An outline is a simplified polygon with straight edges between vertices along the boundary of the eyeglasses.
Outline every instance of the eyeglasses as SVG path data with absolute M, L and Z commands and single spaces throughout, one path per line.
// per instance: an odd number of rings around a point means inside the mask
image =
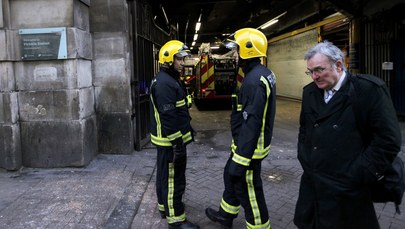
M 312 76 L 314 73 L 319 74 L 323 73 L 326 69 L 327 69 L 329 68 L 318 67 L 312 70 L 310 69 L 307 70 L 309 71 L 305 71 L 305 75 L 306 74 L 310 76 Z

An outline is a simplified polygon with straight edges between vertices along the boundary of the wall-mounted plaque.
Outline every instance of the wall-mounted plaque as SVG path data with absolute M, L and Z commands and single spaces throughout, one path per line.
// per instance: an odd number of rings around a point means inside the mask
M 67 51 L 66 28 L 64 27 L 57 28 L 50 28 L 28 29 L 20 29 L 19 32 L 20 37 L 21 57 L 22 60 L 34 60 L 57 59 L 67 59 Z

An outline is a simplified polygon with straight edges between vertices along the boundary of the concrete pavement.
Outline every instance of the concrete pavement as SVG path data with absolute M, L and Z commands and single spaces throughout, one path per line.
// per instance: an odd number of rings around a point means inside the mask
M 148 145 L 141 151 L 128 155 L 98 155 L 86 168 L 69 168 L 47 169 L 25 168 L 15 172 L 0 171 L 0 228 L 130 228 L 134 229 L 155 228 L 167 228 L 166 221 L 159 216 L 154 186 L 156 153 L 153 146 Z M 207 229 L 219 228 L 217 224 L 212 223 L 205 217 L 204 210 L 207 206 L 217 208 L 223 189 L 222 175 L 224 166 L 229 154 L 230 133 L 229 128 L 229 110 L 211 111 L 200 111 L 193 107 L 191 111 L 193 119 L 193 125 L 197 132 L 196 141 L 188 146 L 187 187 L 184 199 L 188 219 Z M 278 99 L 277 114 L 271 153 L 268 158 L 264 160 L 262 176 L 272 228 L 295 228 L 292 222 L 295 204 L 298 194 L 299 181 L 302 170 L 296 158 L 296 142 L 300 104 L 294 101 Z M 405 215 L 394 215 L 395 208 L 392 203 L 376 205 L 382 229 L 398 229 L 405 228 Z M 244 228 L 243 210 L 234 223 L 234 228 Z M 405 123 L 401 122 L 403 137 L 405 132 Z M 401 158 L 405 158 L 403 143 Z M 405 203 L 400 207 L 405 213 Z

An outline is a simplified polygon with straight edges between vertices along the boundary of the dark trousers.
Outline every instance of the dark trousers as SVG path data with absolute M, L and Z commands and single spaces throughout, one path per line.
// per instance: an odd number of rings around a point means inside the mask
M 267 207 L 264 195 L 261 177 L 261 160 L 252 160 L 244 176 L 238 177 L 229 176 L 228 171 L 229 166 L 232 156 L 228 160 L 224 170 L 224 179 L 225 189 L 223 193 L 223 198 L 220 209 L 220 212 L 224 217 L 233 219 L 237 217 L 237 213 L 231 211 L 236 209 L 240 206 L 244 207 L 246 221 L 252 225 L 265 225 L 269 220 Z
M 184 145 L 184 154 L 182 157 L 176 156 L 174 163 L 173 161 L 174 157 L 173 148 L 171 147 L 157 147 L 157 162 L 156 185 L 156 189 L 158 201 L 159 206 L 164 207 L 166 218 L 169 224 L 183 221 L 185 220 L 184 205 L 182 201 L 182 197 L 184 193 L 186 185 L 186 181 L 185 174 L 187 158 L 186 153 L 186 148 Z M 159 207 L 159 210 L 164 210 L 160 207 Z

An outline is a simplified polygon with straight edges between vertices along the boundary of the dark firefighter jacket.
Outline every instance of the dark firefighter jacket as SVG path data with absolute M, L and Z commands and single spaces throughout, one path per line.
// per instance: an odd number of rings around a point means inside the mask
M 152 81 L 150 89 L 151 111 L 151 140 L 154 145 L 166 147 L 170 147 L 175 144 L 182 143 L 186 144 L 192 141 L 193 139 L 191 132 L 190 117 L 186 103 L 186 95 L 179 81 L 179 73 L 172 69 L 162 67 L 160 71 Z
M 249 166 L 252 159 L 263 159 L 269 154 L 272 137 L 273 125 L 275 114 L 276 92 L 276 79 L 274 74 L 268 69 L 260 63 L 260 59 L 253 59 L 248 61 L 246 66 L 242 69 L 245 74 L 240 90 L 236 98 L 237 101 L 233 103 L 234 107 L 231 116 L 231 128 L 233 140 L 232 145 L 232 150 L 233 154 L 232 161 L 238 165 L 237 167 L 241 166 L 245 167 Z
M 323 90 L 319 89 L 313 82 L 304 87 L 298 141 L 298 158 L 304 170 L 301 180 L 299 198 L 297 202 L 294 223 L 300 228 L 326 228 L 330 229 L 379 228 L 370 196 L 368 185 L 380 178 L 385 168 L 400 150 L 401 144 L 401 135 L 395 111 L 387 88 L 383 82 L 376 77 L 359 75 L 355 77 L 348 72 L 342 86 L 327 104 L 323 101 Z M 351 84 L 350 80 L 356 84 L 356 111 L 359 112 L 356 120 L 352 105 L 353 100 L 349 97 Z M 366 137 L 360 133 L 368 133 Z

